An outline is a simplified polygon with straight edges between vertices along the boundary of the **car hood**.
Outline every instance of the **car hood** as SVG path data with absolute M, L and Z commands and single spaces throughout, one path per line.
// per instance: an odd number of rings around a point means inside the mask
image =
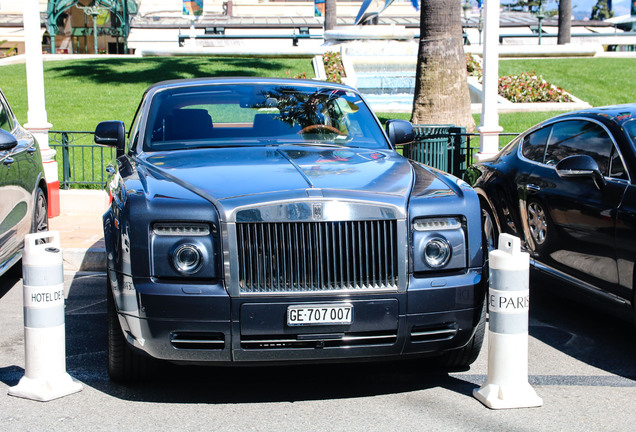
M 201 191 L 219 201 L 249 195 L 309 189 L 344 190 L 407 197 L 413 183 L 413 171 L 409 161 L 391 150 L 378 150 L 355 148 L 336 148 L 320 146 L 298 146 L 291 145 L 274 147 L 244 147 L 205 149 L 196 149 L 179 152 L 158 152 L 145 154 L 140 159 L 144 165 L 149 165 L 156 177 L 165 176 L 197 194 Z

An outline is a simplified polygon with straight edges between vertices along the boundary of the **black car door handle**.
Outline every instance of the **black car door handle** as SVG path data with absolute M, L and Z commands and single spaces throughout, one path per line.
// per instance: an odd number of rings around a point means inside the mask
M 527 190 L 531 192 L 538 192 L 541 190 L 540 186 L 533 184 L 528 184 L 527 186 Z
M 4 165 L 9 166 L 14 163 L 14 159 L 9 157 L 8 157 L 4 159 L 3 162 Z

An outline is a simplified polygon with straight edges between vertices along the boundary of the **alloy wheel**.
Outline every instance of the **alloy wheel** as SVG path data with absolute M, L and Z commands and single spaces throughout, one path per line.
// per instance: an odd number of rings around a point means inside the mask
M 546 241 L 548 228 L 547 220 L 545 212 L 541 205 L 536 202 L 531 202 L 528 206 L 528 223 L 531 234 L 534 241 L 537 245 L 542 245 Z
M 34 213 L 34 217 L 32 229 L 33 232 L 40 232 L 47 231 L 49 227 L 48 224 L 48 205 L 46 197 L 42 189 L 39 188 L 37 191 L 35 203 Z

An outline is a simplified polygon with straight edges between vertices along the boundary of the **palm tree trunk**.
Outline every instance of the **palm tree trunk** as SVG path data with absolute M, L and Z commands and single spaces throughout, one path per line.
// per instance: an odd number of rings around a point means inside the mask
M 416 124 L 452 124 L 465 127 L 471 132 L 475 126 L 470 107 L 470 97 L 467 81 L 466 60 L 463 48 L 461 17 L 461 0 L 421 0 L 420 37 L 416 75 L 413 110 L 411 121 Z
M 571 17 L 572 9 L 571 0 L 560 0 L 558 8 L 558 29 L 557 44 L 562 45 L 570 42 L 571 38 Z
M 336 25 L 337 12 L 336 11 L 336 0 L 325 0 L 325 19 L 324 30 L 329 30 L 333 29 Z

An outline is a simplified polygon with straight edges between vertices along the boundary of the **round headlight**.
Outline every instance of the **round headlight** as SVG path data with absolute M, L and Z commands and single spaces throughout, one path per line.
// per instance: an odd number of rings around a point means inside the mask
M 448 241 L 442 238 L 431 238 L 426 244 L 424 251 L 424 259 L 427 265 L 432 268 L 440 268 L 445 266 L 450 261 L 452 249 Z
M 186 274 L 192 274 L 197 272 L 201 266 L 202 262 L 202 254 L 200 250 L 197 246 L 190 244 L 184 244 L 175 249 L 172 256 L 172 260 L 175 267 L 179 272 Z

